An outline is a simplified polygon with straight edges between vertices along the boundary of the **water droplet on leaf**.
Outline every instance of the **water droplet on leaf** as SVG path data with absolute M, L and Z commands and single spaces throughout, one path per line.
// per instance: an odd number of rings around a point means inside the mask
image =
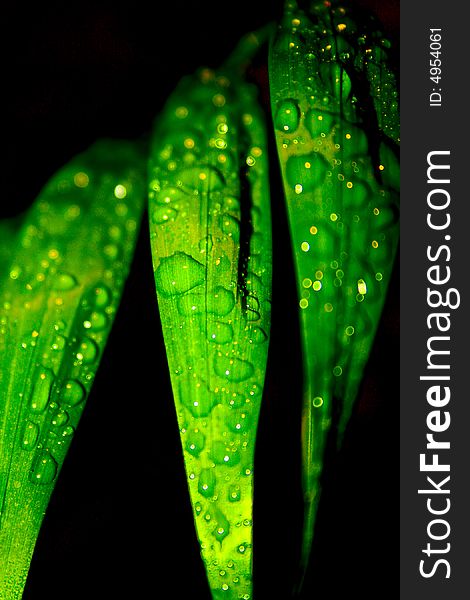
M 37 455 L 33 463 L 32 469 L 30 473 L 30 481 L 35 484 L 44 485 L 52 483 L 56 476 L 58 468 L 57 462 L 49 452 L 43 451 Z

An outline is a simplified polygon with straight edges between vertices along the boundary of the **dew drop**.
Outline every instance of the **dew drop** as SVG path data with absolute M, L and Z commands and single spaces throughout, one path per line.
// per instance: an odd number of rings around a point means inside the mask
M 85 389 L 79 381 L 73 380 L 69 380 L 63 386 L 60 391 L 59 397 L 61 402 L 68 406 L 72 407 L 76 406 L 81 403 L 84 399 L 86 394 Z
M 56 428 L 62 427 L 67 424 L 69 420 L 69 416 L 67 412 L 63 410 L 59 409 L 53 416 L 51 420 L 51 425 Z
M 392 204 L 386 206 L 382 205 L 379 210 L 379 208 L 374 208 L 373 213 L 375 217 L 372 224 L 372 231 L 380 232 L 397 223 L 399 216 L 397 207 Z
M 219 542 L 222 542 L 224 539 L 229 534 L 230 530 L 230 526 L 229 522 L 223 513 L 219 510 L 216 515 L 216 525 L 212 533 Z M 221 588 L 227 590 L 229 585 L 223 584 Z
M 89 329 L 93 331 L 100 331 L 106 328 L 108 321 L 107 315 L 100 311 L 92 311 L 87 317 L 84 321 L 83 325 L 85 329 Z
M 15 266 L 12 267 L 9 274 L 10 278 L 14 280 L 18 279 L 22 271 L 21 272 L 21 268 L 15 265 Z
M 219 108 L 224 106 L 226 102 L 226 99 L 224 95 L 219 93 L 213 96 L 212 101 L 214 105 L 214 106 L 219 107 Z
M 232 382 L 240 382 L 246 380 L 253 374 L 254 368 L 252 364 L 245 360 L 225 355 L 221 352 L 218 352 L 215 357 L 214 362 L 214 369 L 217 375 Z
M 207 324 L 207 337 L 208 341 L 213 343 L 220 344 L 225 344 L 231 342 L 233 338 L 233 330 L 231 325 L 218 321 Z
M 112 294 L 108 287 L 104 285 L 100 285 L 93 289 L 92 296 L 92 303 L 98 308 L 103 308 L 107 307 L 110 303 L 112 299 Z
M 177 307 L 181 315 L 188 316 L 202 314 L 206 312 L 216 317 L 221 317 L 225 316 L 231 312 L 235 304 L 235 299 L 233 293 L 220 286 L 219 286 L 206 296 L 204 293 L 190 293 L 180 296 L 178 299 Z M 214 332 L 212 331 L 207 334 L 211 336 Z M 217 341 L 215 337 L 209 341 Z M 227 328 L 225 333 L 228 334 Z
M 280 102 L 278 106 L 274 120 L 275 126 L 278 130 L 284 133 L 292 133 L 296 131 L 300 123 L 300 111 L 297 102 L 291 99 L 287 99 Z
M 170 186 L 162 189 L 156 196 L 155 200 L 157 204 L 163 205 L 167 205 L 171 203 L 176 203 L 186 198 L 186 194 L 179 188 Z
M 37 455 L 33 463 L 33 466 L 29 476 L 31 482 L 35 484 L 44 485 L 52 483 L 56 476 L 58 468 L 58 464 L 50 452 L 43 451 Z
M 115 225 L 111 225 L 108 230 L 108 234 L 111 239 L 116 242 L 120 241 L 122 237 L 122 230 L 119 226 Z
M 250 296 L 256 295 L 257 296 L 263 296 L 264 287 L 261 278 L 251 271 L 247 273 L 246 282 L 246 288 Z
M 152 213 L 152 220 L 154 224 L 161 225 L 175 220 L 178 214 L 177 210 L 169 206 L 158 206 Z
M 64 336 L 60 335 L 56 335 L 52 344 L 51 345 L 51 349 L 54 351 L 59 351 L 63 350 L 66 344 L 66 339 Z
M 229 196 L 225 197 L 223 205 L 226 210 L 229 210 L 237 212 L 240 208 L 240 203 L 239 199 L 233 196 Z
M 242 433 L 246 432 L 249 428 L 251 424 L 251 420 L 248 412 L 244 409 L 233 409 L 230 413 L 227 419 L 227 424 L 230 430 L 234 433 Z
M 334 116 L 331 114 L 326 112 L 315 110 L 310 110 L 307 114 L 305 120 L 306 127 L 310 134 L 314 138 L 320 136 L 321 134 L 326 135 L 330 133 L 333 128 L 334 124 Z
M 72 289 L 78 285 L 76 278 L 72 275 L 64 272 L 60 272 L 55 274 L 52 284 L 52 289 L 60 291 L 68 291 Z
M 206 469 L 202 469 L 199 477 L 198 484 L 198 490 L 200 494 L 206 498 L 212 497 L 214 495 L 216 484 L 216 476 L 213 469 L 208 468 Z
M 335 141 L 341 144 L 343 151 L 343 158 L 351 158 L 355 156 L 367 155 L 368 151 L 368 140 L 364 131 L 360 128 L 352 125 L 349 125 L 341 130 L 341 135 L 335 136 Z
M 260 303 L 257 297 L 249 295 L 245 298 L 245 302 L 247 310 L 252 311 L 259 311 L 260 307 Z
M 73 178 L 74 182 L 75 185 L 80 188 L 84 188 L 88 186 L 89 182 L 89 176 L 84 172 L 76 172 Z
M 188 317 L 203 314 L 204 310 L 205 299 L 204 294 L 200 293 L 188 293 L 178 297 L 177 304 L 177 308 L 179 313 L 183 316 Z
M 286 179 L 290 186 L 297 192 L 296 186 L 301 186 L 301 192 L 311 192 L 323 182 L 328 168 L 328 162 L 319 153 L 310 155 L 294 155 L 289 158 L 286 164 Z
M 198 429 L 194 429 L 187 432 L 185 436 L 185 449 L 193 456 L 197 457 L 204 448 L 205 442 L 205 437 L 203 433 Z
M 85 364 L 89 364 L 95 361 L 98 355 L 99 350 L 97 345 L 92 339 L 84 337 L 81 341 L 78 347 L 76 354 L 77 359 Z
M 62 319 L 54 324 L 54 330 L 57 331 L 64 331 L 66 328 L 66 324 Z
M 183 404 L 185 405 L 194 417 L 199 418 L 208 416 L 217 402 L 215 394 L 210 393 L 207 388 L 201 388 L 198 383 L 198 392 L 191 394 L 183 393 L 181 396 Z
M 241 488 L 238 484 L 234 484 L 229 486 L 228 491 L 228 498 L 229 502 L 237 502 L 241 500 Z
M 65 427 L 64 428 L 61 433 L 61 436 L 57 443 L 61 445 L 71 439 L 71 438 L 75 432 L 75 429 L 71 426 L 69 425 Z
M 25 450 L 29 451 L 36 447 L 37 442 L 39 437 L 39 431 L 40 433 L 39 427 L 37 424 L 27 420 L 23 436 L 22 445 L 21 447 Z
M 201 167 L 190 167 L 180 172 L 179 179 L 182 185 L 192 190 L 204 193 L 222 190 L 225 186 L 225 180 L 221 172 L 216 168 L 208 166 L 203 166 Z
M 316 291 L 320 291 L 322 287 L 322 285 L 321 281 L 317 280 L 315 280 L 312 285 L 313 290 Z
M 236 243 L 238 243 L 240 238 L 240 223 L 238 219 L 228 214 L 224 214 L 221 218 L 221 227 L 222 231 Z
M 119 184 L 115 186 L 114 191 L 114 196 L 119 199 L 124 199 L 127 195 L 127 189 L 124 185 L 120 184 Z
M 360 208 L 366 205 L 369 198 L 373 196 L 370 187 L 365 182 L 361 181 L 356 181 L 350 191 L 348 191 L 348 200 L 351 204 L 351 208 Z
M 364 295 L 367 293 L 367 287 L 366 283 L 363 279 L 359 279 L 357 283 L 357 287 L 358 291 L 359 294 Z
M 264 343 L 267 339 L 268 337 L 266 333 L 261 327 L 257 326 L 253 326 L 249 331 L 249 338 L 251 343 L 256 344 L 260 344 Z
M 182 252 L 177 252 L 169 257 L 162 259 L 155 272 L 155 277 L 157 290 L 165 296 L 184 293 L 195 287 L 204 283 L 205 277 L 205 269 L 203 265 L 187 254 Z
M 119 249 L 117 245 L 113 244 L 106 244 L 103 249 L 104 254 L 107 259 L 113 261 L 114 261 L 118 258 L 119 254 Z
M 240 461 L 240 456 L 238 450 L 231 448 L 223 442 L 219 441 L 215 441 L 212 445 L 210 456 L 213 461 L 216 465 L 224 465 L 229 467 L 237 465 Z
M 245 315 L 247 320 L 251 322 L 260 320 L 261 316 L 259 312 L 249 309 L 248 308 Z
M 234 293 L 221 286 L 217 286 L 208 297 L 207 310 L 209 313 L 215 316 L 220 317 L 228 315 L 232 310 L 235 304 Z
M 51 369 L 42 367 L 39 367 L 35 372 L 33 388 L 30 403 L 30 410 L 34 413 L 41 413 L 46 409 L 51 393 L 54 380 L 54 375 Z

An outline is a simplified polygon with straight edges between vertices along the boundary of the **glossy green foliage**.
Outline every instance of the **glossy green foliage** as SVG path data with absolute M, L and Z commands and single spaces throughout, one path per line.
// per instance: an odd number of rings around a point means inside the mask
M 352 410 L 380 317 L 392 271 L 398 238 L 399 163 L 397 146 L 399 133 L 397 86 L 388 59 L 390 43 L 370 16 L 356 13 L 339 2 L 293 2 L 286 2 L 284 16 L 272 43 L 269 63 L 271 98 L 276 140 L 284 185 L 297 280 L 304 368 L 304 389 L 302 430 L 305 509 L 303 569 L 307 567 L 318 501 L 326 440 L 332 425 L 340 442 Z
M 145 198 L 144 158 L 134 145 L 126 142 L 104 141 L 96 144 L 64 167 L 49 181 L 25 216 L 18 234 L 7 236 L 8 251 L 2 254 L 3 263 L 0 285 L 0 594 L 5 600 L 21 598 L 37 536 L 52 492 L 91 387 L 119 302 L 132 257 Z
M 154 131 L 150 162 L 150 232 L 157 294 L 196 529 L 213 598 L 252 598 L 252 530 L 253 468 L 256 432 L 265 374 L 270 323 L 271 279 L 271 232 L 266 134 L 263 117 L 257 104 L 255 90 L 232 70 L 213 71 L 205 69 L 183 79 L 168 101 Z

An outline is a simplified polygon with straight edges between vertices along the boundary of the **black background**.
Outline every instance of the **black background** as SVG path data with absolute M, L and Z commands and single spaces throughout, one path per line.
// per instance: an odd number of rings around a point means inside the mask
M 208 600 L 209 595 L 194 531 L 156 301 L 145 218 L 131 274 L 91 394 L 52 498 L 36 548 L 23 600 L 127 597 L 132 598 L 181 598 Z M 204 65 L 215 67 L 227 56 L 241 35 L 279 17 L 281 2 L 214 2 L 72 1 L 64 2 L 15 3 L 4 7 L 2 94 L 6 104 L 4 123 L 1 216 L 12 216 L 28 206 L 55 170 L 94 141 L 103 136 L 132 138 L 146 135 L 165 100 L 182 75 Z M 359 594 L 362 599 L 398 598 L 398 378 L 398 275 L 396 271 L 359 398 L 341 453 L 328 459 L 311 566 L 302 598 L 337 597 Z M 255 597 L 259 600 L 289 598 L 298 562 L 302 507 L 300 485 L 300 420 L 301 374 L 295 291 L 281 185 L 273 153 L 272 186 L 274 264 L 272 332 L 268 371 L 257 442 L 254 547 Z M 389 35 L 398 34 L 398 2 L 366 2 L 381 14 Z M 261 68 L 258 81 L 266 80 Z

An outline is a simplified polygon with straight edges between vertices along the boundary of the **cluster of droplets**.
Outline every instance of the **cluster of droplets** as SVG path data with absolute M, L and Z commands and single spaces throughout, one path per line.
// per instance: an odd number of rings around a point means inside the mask
M 242 583 L 244 583 L 238 572 L 237 565 L 238 561 L 237 558 L 242 557 L 247 553 L 251 551 L 251 544 L 247 542 L 242 542 L 235 548 L 235 555 L 236 559 L 221 560 L 215 559 L 211 561 L 210 568 L 214 575 L 214 580 L 218 581 L 217 586 L 211 589 L 213 600 L 223 600 L 228 597 L 232 597 L 244 600 L 252 600 L 252 594 L 244 592 Z
M 378 126 L 385 135 L 395 142 L 399 141 L 399 115 L 398 88 L 393 64 L 392 43 L 384 34 L 377 20 L 370 13 L 344 6 L 339 1 L 311 3 L 308 9 L 300 10 L 296 1 L 287 4 L 277 40 L 278 53 L 282 53 L 284 59 L 297 61 L 298 84 L 311 98 L 317 94 L 316 83 L 320 82 L 324 90 L 338 98 L 349 99 L 353 107 L 366 119 L 374 111 Z M 364 95 L 356 84 L 358 80 L 368 82 L 368 105 L 364 105 Z
M 30 473 L 30 481 L 35 484 L 48 484 L 54 481 L 60 464 L 65 455 L 79 419 L 87 393 L 91 385 L 100 355 L 100 347 L 103 337 L 103 332 L 109 328 L 109 318 L 114 311 L 112 292 L 105 284 L 98 284 L 81 300 L 70 328 L 64 320 L 57 321 L 52 328 L 50 354 L 44 351 L 42 363 L 37 365 L 33 374 L 28 403 L 29 413 L 25 422 L 21 448 L 32 454 L 32 467 Z M 58 365 L 56 376 L 54 373 L 54 365 Z M 69 287 L 62 292 L 72 291 L 73 287 Z M 43 331 L 40 335 L 48 335 Z
M 130 143 L 102 142 L 96 144 L 72 163 L 66 166 L 49 181 L 28 213 L 19 236 L 20 245 L 2 288 L 0 346 L 5 357 L 10 359 L 12 374 L 2 373 L 2 386 L 11 375 L 12 402 L 4 402 L 0 409 L 9 411 L 3 418 L 19 426 L 4 434 L 8 442 L 4 447 L 18 450 L 18 459 L 2 456 L 11 465 L 7 485 L 22 489 L 26 468 L 33 498 L 35 489 L 43 489 L 43 507 L 38 514 L 39 523 L 83 409 L 109 332 L 135 243 L 138 219 L 143 208 L 144 192 L 139 171 L 139 155 Z M 12 506 L 6 489 L 5 502 L 7 511 Z M 114 164 L 108 163 L 110 154 L 117 159 Z M 30 492 L 21 491 L 24 500 Z
M 368 34 L 341 6 L 323 3 L 313 6 L 310 16 L 297 10 L 294 2 L 277 37 L 271 62 L 274 123 L 286 190 L 299 286 L 299 304 L 305 324 L 307 344 L 319 357 L 309 361 L 315 370 L 314 381 L 318 382 L 312 394 L 312 407 L 328 409 L 333 387 L 338 391 L 345 386 L 344 376 L 349 374 L 353 341 L 368 339 L 369 350 L 382 306 L 397 240 L 399 169 L 396 152 L 386 136 L 397 138 L 398 119 L 396 111 L 387 117 L 388 104 L 396 100 L 396 86 L 390 69 L 386 68 L 386 50 L 390 44 L 371 28 Z M 375 103 L 355 89 L 356 73 L 365 73 L 371 88 L 369 92 Z M 289 63 L 292 75 L 288 88 L 284 87 L 286 79 L 276 77 L 276 69 L 281 67 Z M 386 131 L 385 123 L 393 123 L 394 132 Z M 377 123 L 370 115 L 374 108 L 378 116 Z M 325 350 L 318 351 L 319 338 Z M 283 61 L 288 52 L 292 58 Z
M 255 434 L 262 393 L 262 379 L 266 361 L 270 306 L 270 230 L 264 133 L 250 91 L 244 91 L 226 76 L 204 69 L 195 77 L 182 82 L 169 101 L 156 133 L 150 172 L 150 226 L 155 268 L 155 279 L 176 404 L 190 492 L 201 547 L 214 597 L 238 589 L 239 598 L 248 597 L 251 538 L 252 483 Z M 234 556 L 243 557 L 244 568 L 235 567 Z

